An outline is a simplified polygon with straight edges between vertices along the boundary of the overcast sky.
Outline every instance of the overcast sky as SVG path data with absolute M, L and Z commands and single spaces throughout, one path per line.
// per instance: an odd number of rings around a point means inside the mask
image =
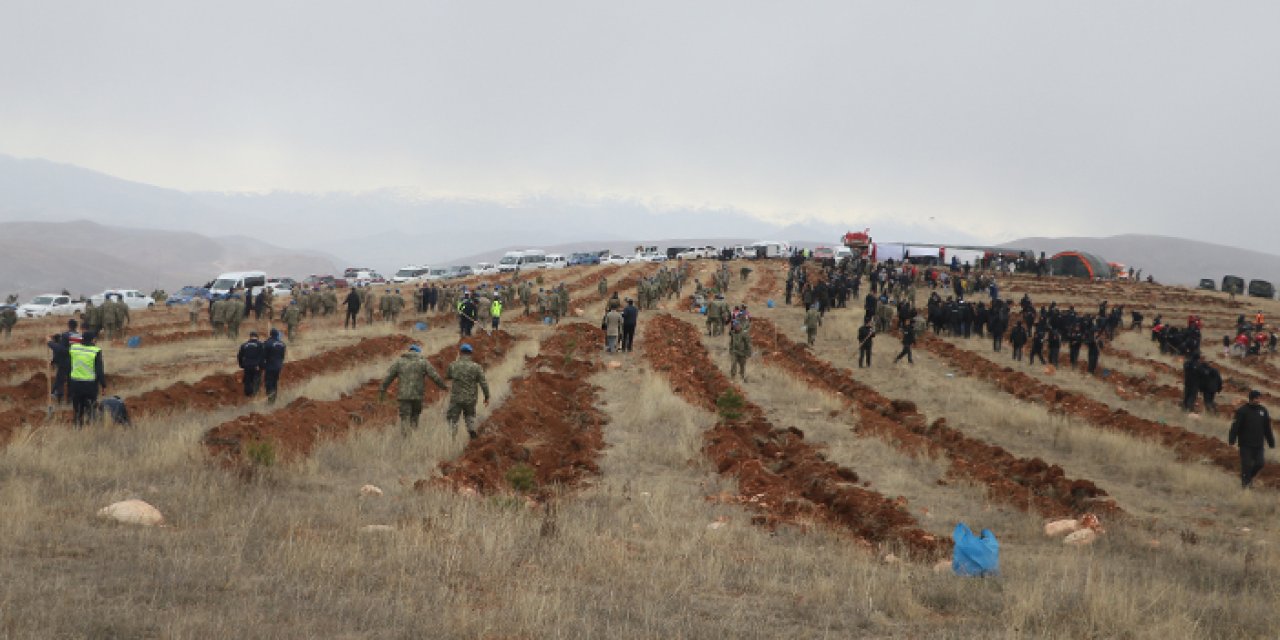
M 1274 250 L 1254 229 L 1271 222 L 1280 194 L 1280 2 L 778 2 L 422 2 L 136 2 L 9 2 L 0 14 L 0 152 L 72 163 L 142 182 L 190 190 L 358 190 L 395 186 L 436 194 L 508 199 L 534 194 L 569 198 L 622 197 L 653 203 L 738 208 L 775 221 L 810 217 L 858 226 L 891 217 L 922 223 L 932 217 L 997 241 L 1019 236 L 1156 232 Z

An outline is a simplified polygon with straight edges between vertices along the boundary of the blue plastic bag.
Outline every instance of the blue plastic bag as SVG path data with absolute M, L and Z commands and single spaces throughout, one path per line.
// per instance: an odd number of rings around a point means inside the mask
M 958 523 L 953 532 L 954 549 L 953 554 L 953 571 L 959 576 L 990 576 L 999 575 L 999 544 L 993 532 L 988 529 L 983 529 L 980 537 L 975 535 L 965 523 Z
M 415 329 L 418 331 L 426 331 L 428 328 L 428 323 L 419 321 L 415 325 Z
M 126 344 L 127 348 L 139 348 L 141 340 L 141 336 L 132 336 L 127 339 Z
M 775 303 L 773 299 L 768 299 L 766 302 L 766 306 L 771 309 L 775 307 Z
M 707 306 L 703 304 L 700 308 L 699 313 L 705 315 L 707 311 Z

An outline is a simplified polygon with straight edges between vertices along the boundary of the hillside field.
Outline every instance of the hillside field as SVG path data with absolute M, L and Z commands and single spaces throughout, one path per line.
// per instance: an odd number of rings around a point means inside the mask
M 481 438 L 451 437 L 444 420 L 447 394 L 428 383 L 421 430 L 402 437 L 394 401 L 379 402 L 377 384 L 393 360 L 415 341 L 442 374 L 461 342 L 453 315 L 405 313 L 400 320 L 343 329 L 341 316 L 308 318 L 290 348 L 277 405 L 242 397 L 233 340 L 211 338 L 207 320 L 191 328 L 184 309 L 135 313 L 129 335 L 142 337 L 139 348 L 103 343 L 111 393 L 126 398 L 136 426 L 72 430 L 64 406 L 46 420 L 46 339 L 65 319 L 21 320 L 0 352 L 0 637 L 191 638 L 828 638 L 1271 638 L 1280 633 L 1280 467 L 1274 456 L 1252 490 L 1241 491 L 1235 449 L 1226 446 L 1230 411 L 1255 387 L 1275 411 L 1280 379 L 1276 355 L 1229 361 L 1218 345 L 1239 314 L 1280 317 L 1280 303 L 1154 285 L 1008 277 L 1000 282 L 1003 297 L 1095 309 L 1102 299 L 1181 325 L 1192 312 L 1205 319 L 1205 352 L 1227 379 L 1218 414 L 1181 412 L 1181 359 L 1160 354 L 1148 331 L 1122 331 L 1103 352 L 1099 373 L 1014 362 L 987 341 L 921 333 L 913 364 L 891 362 L 901 345 L 893 334 L 876 337 L 872 368 L 855 366 L 861 300 L 828 312 L 813 347 L 805 345 L 801 307 L 782 305 L 785 263 L 755 263 L 744 281 L 735 262 L 728 302 L 750 305 L 754 351 L 745 382 L 731 381 L 727 337 L 710 336 L 688 293 L 641 312 L 634 352 L 605 354 L 599 279 L 626 299 L 655 264 L 542 271 L 545 286 L 565 282 L 576 313 L 553 326 L 508 307 L 500 330 L 470 337 L 494 395 L 479 411 Z M 1000 576 L 968 579 L 950 571 L 951 533 L 960 521 L 1000 540 Z M 1046 521 L 1096 514 L 1104 530 L 1093 545 L 1070 546 L 1041 532 Z M 94 516 L 112 502 L 137 498 L 156 506 L 166 518 L 157 528 L 120 524 Z M 718 262 L 695 261 L 691 277 L 707 281 Z

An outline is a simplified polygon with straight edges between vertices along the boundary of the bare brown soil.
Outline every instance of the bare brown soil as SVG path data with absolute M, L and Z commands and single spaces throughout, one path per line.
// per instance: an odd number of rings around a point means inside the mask
M 460 459 L 440 463 L 441 476 L 434 483 L 457 488 L 468 488 L 484 494 L 502 493 L 513 489 L 508 473 L 518 465 L 525 465 L 534 474 L 533 486 L 524 488 L 527 494 L 540 501 L 545 501 L 599 473 L 597 462 L 604 444 L 602 427 L 607 419 L 597 407 L 599 389 L 588 380 L 602 366 L 593 355 L 603 342 L 604 332 L 588 323 L 569 323 L 558 326 L 552 335 L 543 341 L 537 356 L 526 358 L 525 374 L 512 381 L 510 395 L 479 427 L 482 436 L 469 444 Z M 420 489 L 430 485 L 431 481 L 421 480 L 414 485 Z
M 1053 411 L 1077 417 L 1098 427 L 1152 440 L 1175 452 L 1180 459 L 1191 461 L 1206 460 L 1233 474 L 1239 470 L 1239 454 L 1223 440 L 1194 433 L 1180 427 L 1141 418 L 1121 409 L 1114 409 L 1101 401 L 1042 382 L 1022 372 L 994 363 L 982 356 L 955 346 L 944 340 L 930 335 L 922 335 L 918 344 L 966 374 L 988 381 L 1017 398 L 1047 405 Z M 1274 486 L 1280 471 L 1272 466 L 1264 468 L 1259 476 L 1260 484 Z
M 857 472 L 827 461 L 816 447 L 805 441 L 803 432 L 795 428 L 779 429 L 770 423 L 759 406 L 744 400 L 739 418 L 722 413 L 719 421 L 704 437 L 704 451 L 720 473 L 737 478 L 742 502 L 760 511 L 759 524 L 826 522 L 850 532 L 869 545 L 898 544 L 920 559 L 938 557 L 950 544 L 919 528 L 902 499 L 891 499 L 879 493 L 859 486 Z M 651 367 L 667 376 L 675 392 L 697 406 L 716 412 L 717 400 L 731 390 L 743 395 L 712 363 L 695 326 L 666 314 L 655 314 L 648 319 L 650 324 L 640 348 Z
M 393 400 L 379 402 L 381 378 L 374 378 L 365 382 L 353 391 L 334 400 L 322 401 L 305 398 L 299 398 L 285 406 L 270 412 L 257 412 L 225 422 L 209 430 L 202 439 L 207 451 L 222 462 L 235 466 L 244 463 L 245 447 L 250 443 L 271 442 L 277 453 L 285 459 L 294 459 L 307 456 L 321 440 L 346 437 L 352 430 L 360 428 L 380 428 L 395 422 L 398 417 L 398 406 Z M 492 334 L 481 334 L 468 339 L 476 350 L 475 359 L 484 366 L 502 358 L 515 339 L 507 332 L 499 331 Z M 451 345 L 428 357 L 431 363 L 441 375 L 458 356 L 458 345 Z M 424 406 L 441 398 L 446 393 L 431 383 L 424 386 Z M 388 394 L 394 398 L 394 385 Z
M 876 435 L 910 455 L 945 455 L 950 461 L 949 475 L 985 484 L 991 499 L 1049 517 L 1075 515 L 1090 511 L 1119 512 L 1120 508 L 1107 498 L 1107 493 L 1088 480 L 1067 478 L 1063 470 L 1040 459 L 1016 457 L 1001 447 L 971 437 L 948 425 L 944 417 L 929 423 L 910 401 L 892 400 L 854 379 L 849 369 L 840 369 L 813 355 L 804 347 L 788 338 L 765 318 L 752 322 L 756 345 L 767 354 L 766 363 L 781 367 L 813 386 L 838 395 L 859 417 L 857 431 Z

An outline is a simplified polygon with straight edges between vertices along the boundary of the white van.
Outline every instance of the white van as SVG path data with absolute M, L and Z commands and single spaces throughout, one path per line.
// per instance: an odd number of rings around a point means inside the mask
M 250 290 L 253 295 L 257 295 L 266 285 L 267 277 L 264 271 L 247 271 L 243 272 L 229 272 L 219 275 L 209 288 L 211 297 L 225 297 L 233 290 Z
M 546 259 L 545 268 L 552 269 L 562 269 L 567 267 L 567 260 L 565 256 L 560 254 L 549 254 L 545 257 Z
M 414 265 L 407 265 L 400 268 L 390 280 L 394 283 L 401 284 L 416 283 L 423 279 L 429 271 L 429 267 Z
M 514 252 L 507 252 L 499 262 L 498 267 L 499 272 L 513 272 L 519 270 L 521 265 L 521 261 L 524 255 L 523 252 L 516 251 Z
M 520 270 L 525 271 L 533 269 L 544 269 L 548 267 L 547 255 L 544 250 L 531 249 L 521 252 L 522 256 L 520 262 Z
M 777 241 L 759 241 L 752 244 L 752 248 L 757 254 L 750 257 L 767 258 L 785 258 L 789 256 L 790 251 L 790 247 L 785 243 Z

